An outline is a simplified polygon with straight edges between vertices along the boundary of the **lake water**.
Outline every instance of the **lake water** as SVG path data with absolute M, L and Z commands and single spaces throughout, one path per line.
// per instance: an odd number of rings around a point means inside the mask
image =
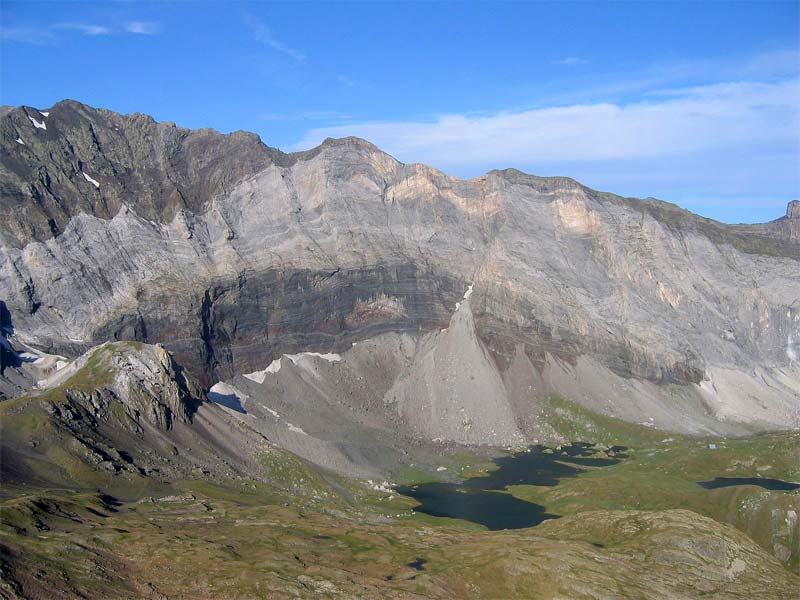
M 716 477 L 715 479 L 704 481 L 698 481 L 697 484 L 706 489 L 714 489 L 723 487 L 749 485 L 753 485 L 774 491 L 791 491 L 800 489 L 800 484 L 785 481 L 777 479 L 757 477 Z
M 575 476 L 585 471 L 585 467 L 603 467 L 615 464 L 626 458 L 625 447 L 616 446 L 598 455 L 598 451 L 588 443 L 574 443 L 559 449 L 548 449 L 542 446 L 534 446 L 525 451 L 509 456 L 493 459 L 498 468 L 481 477 L 472 478 L 460 483 L 434 482 L 396 488 L 398 492 L 416 499 L 420 504 L 415 510 L 432 516 L 456 518 L 482 524 L 491 530 L 514 529 L 534 526 L 548 519 L 558 518 L 558 515 L 547 513 L 543 506 L 516 498 L 506 491 L 510 485 L 556 486 L 561 479 Z
M 575 476 L 586 471 L 586 467 L 604 467 L 619 463 L 626 458 L 625 447 L 616 446 L 602 452 L 589 444 L 577 442 L 559 449 L 548 449 L 542 446 L 533 446 L 526 451 L 494 459 L 497 469 L 484 475 L 456 483 L 434 482 L 396 488 L 399 493 L 413 498 L 420 503 L 414 510 L 434 516 L 461 519 L 484 525 L 491 530 L 514 529 L 530 527 L 549 519 L 559 518 L 559 515 L 548 513 L 543 506 L 514 497 L 507 491 L 510 485 L 556 486 L 562 479 Z M 789 491 L 800 489 L 800 484 L 764 477 L 718 477 L 708 481 L 697 481 L 698 485 L 707 489 L 743 485 L 755 485 L 773 491 Z

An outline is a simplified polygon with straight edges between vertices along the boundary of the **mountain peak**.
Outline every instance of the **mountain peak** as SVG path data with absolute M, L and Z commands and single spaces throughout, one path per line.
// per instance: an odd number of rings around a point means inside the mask
M 345 136 L 347 137 L 338 138 L 328 137 L 324 139 L 320 146 L 325 147 L 354 147 L 368 149 L 368 150 L 382 152 L 377 146 L 365 139 L 354 136 Z

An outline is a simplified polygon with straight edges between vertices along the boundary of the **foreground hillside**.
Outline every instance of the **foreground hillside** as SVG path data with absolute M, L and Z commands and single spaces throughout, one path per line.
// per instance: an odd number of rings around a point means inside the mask
M 579 449 L 538 447 L 511 453 L 439 445 L 413 446 L 384 475 L 387 481 L 341 476 L 305 461 L 276 446 L 241 419 L 241 413 L 208 401 L 187 373 L 162 348 L 119 342 L 98 347 L 30 394 L 0 404 L 1 497 L 4 598 L 289 598 L 293 597 L 436 598 L 689 598 L 700 592 L 710 598 L 792 598 L 798 584 L 800 491 L 771 491 L 752 485 L 706 490 L 694 482 L 720 476 L 760 474 L 792 481 L 800 479 L 797 433 L 724 441 L 712 452 L 706 440 L 665 436 L 662 432 L 595 414 L 571 403 L 554 399 L 544 420 L 564 438 L 585 440 Z M 544 515 L 538 526 L 492 532 L 467 512 L 456 519 L 426 515 L 425 502 L 401 494 L 463 485 L 462 495 L 482 479 L 500 484 L 489 495 Z M 499 475 L 521 456 L 537 466 L 510 477 Z
M 334 515 L 277 504 L 253 505 L 261 498 L 229 498 L 194 493 L 143 501 L 133 505 L 113 506 L 94 498 L 25 498 L 4 506 L 4 515 L 31 529 L 27 535 L 16 536 L 7 555 L 13 560 L 13 570 L 6 569 L 6 594 L 26 589 L 24 597 L 47 598 L 101 597 L 106 598 L 518 598 L 694 598 L 793 598 L 800 582 L 742 533 L 687 511 L 644 512 L 632 511 L 598 511 L 552 521 L 533 530 L 477 532 L 451 526 L 392 523 L 338 512 Z

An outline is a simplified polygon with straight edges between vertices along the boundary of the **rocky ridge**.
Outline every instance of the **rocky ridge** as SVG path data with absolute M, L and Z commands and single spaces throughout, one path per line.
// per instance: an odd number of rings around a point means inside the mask
M 800 283 L 797 202 L 790 203 L 786 217 L 763 225 L 723 225 L 654 199 L 638 200 L 597 192 L 565 177 L 541 178 L 510 169 L 463 181 L 420 164 L 402 164 L 361 139 L 328 140 L 308 153 L 285 154 L 264 145 L 252 134 L 186 130 L 139 115 L 124 116 L 66 101 L 42 111 L 24 107 L 6 110 L 0 119 L 3 207 L 0 279 L 7 316 L 5 327 L 24 343 L 53 354 L 76 356 L 96 344 L 115 339 L 162 343 L 206 385 L 264 369 L 283 354 L 343 352 L 357 342 L 397 333 L 411 335 L 415 344 L 449 326 L 467 288 L 481 378 L 474 389 L 504 389 L 494 406 L 508 436 L 532 434 L 534 424 L 524 424 L 538 400 L 557 392 L 594 409 L 635 421 L 655 421 L 677 430 L 731 432 L 800 425 L 798 345 L 800 341 Z M 423 436 L 492 443 L 491 437 L 466 419 L 442 431 L 420 431 Z M 432 382 L 423 401 L 441 416 L 447 391 L 419 366 L 403 373 Z M 380 367 L 398 375 L 399 354 Z M 439 349 L 419 354 L 435 358 Z
M 264 477 L 260 458 L 272 448 L 266 439 L 247 426 L 232 419 L 217 405 L 208 401 L 204 393 L 163 348 L 132 342 L 116 342 L 98 346 L 39 382 L 34 392 L 0 404 L 2 420 L 0 450 L 2 454 L 2 481 L 8 486 L 46 483 L 80 489 L 94 481 L 108 483 L 110 476 L 136 482 L 145 477 L 157 481 L 171 481 L 202 474 L 213 478 Z

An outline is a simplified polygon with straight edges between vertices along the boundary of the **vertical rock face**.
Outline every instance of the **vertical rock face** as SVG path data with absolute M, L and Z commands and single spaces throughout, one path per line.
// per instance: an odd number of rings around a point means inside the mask
M 186 130 L 139 115 L 120 115 L 63 101 L 44 113 L 27 107 L 8 110 L 0 118 L 0 192 L 0 284 L 9 315 L 8 329 L 21 340 L 58 354 L 74 355 L 95 344 L 114 339 L 162 343 L 206 383 L 262 369 L 282 353 L 342 351 L 355 341 L 398 330 L 420 337 L 447 327 L 469 283 L 475 287 L 468 305 L 483 366 L 497 370 L 485 380 L 520 394 L 546 375 L 596 407 L 622 386 L 630 399 L 645 396 L 666 406 L 676 394 L 729 419 L 786 425 L 797 421 L 800 374 L 796 353 L 800 332 L 800 245 L 797 234 L 798 202 L 790 203 L 786 217 L 766 224 L 727 226 L 662 202 L 624 198 L 591 190 L 568 178 L 538 178 L 513 169 L 463 181 L 422 165 L 404 165 L 361 139 L 328 140 L 308 153 L 285 154 L 265 146 L 252 134 Z M 499 405 L 490 412 L 508 424 Z M 542 384 L 539 394 L 559 391 Z

